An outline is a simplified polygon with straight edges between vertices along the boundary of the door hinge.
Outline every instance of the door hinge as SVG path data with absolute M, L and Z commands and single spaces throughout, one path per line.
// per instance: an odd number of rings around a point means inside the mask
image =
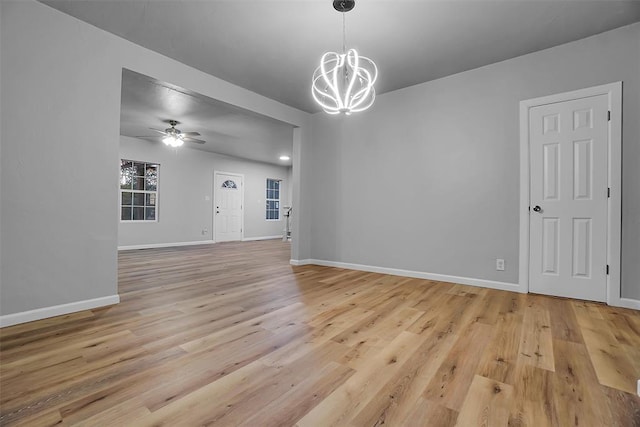
M 611 111 L 608 111 L 608 118 L 607 116 L 609 122 L 611 119 Z
M 609 265 L 606 265 L 606 275 L 609 275 Z
M 610 198 L 610 187 L 608 187 L 607 192 L 607 198 Z

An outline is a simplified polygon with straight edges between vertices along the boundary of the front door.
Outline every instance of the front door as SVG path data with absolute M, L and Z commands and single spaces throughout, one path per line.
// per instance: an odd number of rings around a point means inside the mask
M 608 99 L 606 94 L 549 104 L 531 108 L 529 118 L 530 164 L 530 256 L 529 283 L 531 292 L 596 301 L 606 301 L 608 158 Z
M 243 180 L 241 175 L 221 173 L 216 172 L 214 182 L 215 201 L 214 210 L 214 218 L 215 238 L 216 242 L 242 240 L 243 208 L 242 196 Z

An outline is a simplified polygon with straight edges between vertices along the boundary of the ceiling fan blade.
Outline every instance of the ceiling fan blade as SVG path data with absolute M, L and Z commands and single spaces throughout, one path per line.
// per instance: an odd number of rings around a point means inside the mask
M 153 128 L 149 128 L 149 129 L 163 134 L 166 135 L 166 132 L 163 130 L 161 130 Z
M 205 144 L 206 142 L 206 141 L 194 138 L 188 137 L 186 137 L 182 138 L 186 141 L 201 144 Z
M 133 136 L 133 138 L 146 138 L 157 139 L 161 137 L 160 135 L 156 136 Z
M 186 137 L 196 136 L 200 136 L 201 134 L 197 132 L 182 132 L 180 133 Z

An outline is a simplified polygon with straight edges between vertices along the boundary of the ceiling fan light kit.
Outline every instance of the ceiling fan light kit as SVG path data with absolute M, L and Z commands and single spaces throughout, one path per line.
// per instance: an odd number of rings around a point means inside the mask
M 175 148 L 182 146 L 185 141 L 201 144 L 204 144 L 206 141 L 194 138 L 194 136 L 200 136 L 200 133 L 196 132 L 183 132 L 175 127 L 179 122 L 175 120 L 167 120 L 171 127 L 164 130 L 148 128 L 163 135 L 162 142 L 166 145 Z M 158 137 L 142 136 L 136 136 L 139 138 L 156 138 Z
M 312 80 L 312 95 L 314 99 L 323 109 L 326 113 L 335 115 L 343 113 L 347 115 L 368 109 L 375 101 L 375 91 L 374 84 L 377 78 L 378 69 L 371 59 L 359 55 L 355 49 L 346 50 L 345 13 L 355 8 L 355 0 L 333 0 L 333 8 L 343 14 L 343 53 L 327 52 L 322 56 L 319 67 L 315 70 Z
M 183 134 L 177 128 L 176 130 L 175 126 L 180 123 L 174 120 L 168 120 L 171 127 L 165 130 L 166 136 L 161 141 L 166 145 L 175 148 L 182 146 L 184 143 Z
M 184 140 L 178 136 L 167 136 L 162 139 L 163 143 L 168 146 L 175 148 L 182 146 L 184 144 Z

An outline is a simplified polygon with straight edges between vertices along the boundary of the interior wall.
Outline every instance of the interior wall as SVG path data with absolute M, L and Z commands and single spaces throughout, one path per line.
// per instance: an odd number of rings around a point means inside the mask
M 623 165 L 622 276 L 624 297 L 640 299 L 640 146 L 640 23 L 585 39 L 379 96 L 373 108 L 364 113 L 342 118 L 321 113 L 314 115 L 312 124 L 311 205 L 311 258 L 513 283 L 518 283 L 519 203 L 519 101 L 623 80 Z M 506 270 L 502 272 L 495 269 L 496 258 L 506 259 Z
M 228 83 L 103 31 L 33 0 L 2 0 L 0 4 L 0 30 L 1 150 L 0 191 L 2 199 L 0 219 L 0 251 L 2 255 L 0 316 L 40 309 L 38 316 L 46 317 L 49 307 L 80 302 L 117 294 L 118 187 L 120 97 L 122 67 L 168 82 L 299 127 L 307 126 L 308 114 Z
M 290 219 L 292 242 L 291 260 L 310 259 L 311 245 L 310 241 L 312 216 L 311 211 L 311 200 L 314 196 L 312 184 L 313 177 L 311 166 L 313 162 L 311 150 L 311 119 L 306 126 L 294 128 L 293 135 L 292 165 L 291 172 L 293 210 Z
M 119 104 L 120 75 L 108 72 L 113 53 L 107 41 L 90 33 L 85 34 L 66 19 L 63 25 L 54 26 L 47 6 L 1 1 L 1 23 L 2 149 L 2 234 L 0 244 L 3 256 L 0 313 L 4 315 L 33 309 L 116 295 L 116 222 L 107 218 L 116 213 L 113 201 L 115 190 L 113 183 L 104 178 L 114 176 L 115 165 L 101 160 L 117 157 L 119 118 L 108 109 Z
M 285 206 L 287 206 L 291 207 L 293 198 L 293 190 L 292 185 L 287 185 L 286 189 L 287 191 L 286 198 L 287 202 Z M 287 170 L 287 183 L 291 183 L 293 179 L 293 174 L 292 167 L 288 167 Z
M 300 127 L 294 131 L 294 233 L 293 259 L 318 258 L 512 282 L 517 279 L 518 217 L 518 104 L 520 100 L 622 80 L 624 84 L 623 165 L 623 296 L 640 299 L 640 143 L 640 90 L 640 24 L 381 96 L 369 112 L 343 119 L 305 113 L 230 84 L 124 40 L 32 0 L 0 0 L 0 154 L 0 191 L 1 315 L 117 294 L 117 199 L 120 87 L 122 67 Z M 505 257 L 507 269 L 503 274 L 494 270 L 495 256 Z
M 2 112 L 3 103 L 2 100 L 4 98 L 3 91 L 1 81 L 2 83 L 2 76 L 3 72 L 2 61 L 3 56 L 0 51 L 0 127 L 2 126 L 1 118 L 3 117 Z M 0 239 L 3 234 L 2 233 L 2 173 L 0 173 Z M 0 243 L 0 292 L 2 288 L 2 253 L 2 246 Z M 3 133 L 0 128 L 0 166 L 2 165 L 2 141 Z M 0 25 L 1 27 L 3 21 L 2 14 L 2 9 L 0 6 Z M 2 32 L 0 27 L 0 47 L 2 46 Z M 1 312 L 1 303 L 0 305 L 0 314 Z
M 282 179 L 281 198 L 281 206 L 287 205 L 291 199 L 287 199 L 289 184 L 288 172 L 291 168 L 246 160 L 183 147 L 177 150 L 165 146 L 161 143 L 120 136 L 120 158 L 139 161 L 160 163 L 158 222 L 119 222 L 118 233 L 118 246 L 129 246 L 179 243 L 215 240 L 213 233 L 213 181 L 214 171 L 244 174 L 244 239 L 251 239 L 283 235 L 284 221 L 266 221 L 265 214 L 266 178 Z

